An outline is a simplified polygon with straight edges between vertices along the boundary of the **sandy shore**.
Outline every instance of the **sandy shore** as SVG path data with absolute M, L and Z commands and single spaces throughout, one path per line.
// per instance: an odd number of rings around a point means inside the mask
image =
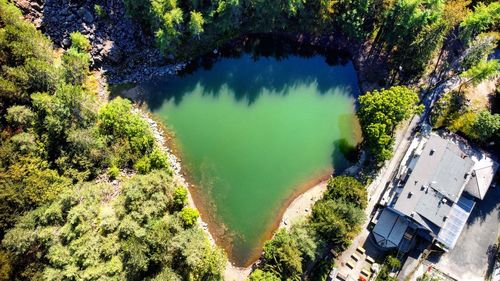
M 311 214 L 311 209 L 314 203 L 319 200 L 327 189 L 327 184 L 328 180 L 324 180 L 301 194 L 293 200 L 284 212 L 280 222 L 279 228 L 284 228 L 288 229 L 290 226 Z M 224 275 L 224 280 L 229 281 L 241 281 L 246 279 L 251 272 L 253 265 L 258 261 L 245 268 L 237 267 L 228 262 L 226 268 Z
M 280 224 L 279 228 L 284 228 L 288 229 L 292 225 L 298 221 L 305 218 L 311 214 L 311 209 L 314 203 L 319 200 L 327 189 L 327 184 L 328 180 L 324 180 L 306 191 L 293 200 L 287 208 L 283 214 Z

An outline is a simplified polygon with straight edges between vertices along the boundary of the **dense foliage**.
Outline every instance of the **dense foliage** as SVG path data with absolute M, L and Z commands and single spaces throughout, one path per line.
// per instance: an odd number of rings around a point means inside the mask
M 16 261 L 15 268 L 21 276 L 26 274 L 26 269 L 30 269 L 30 273 L 45 280 L 99 280 L 103 278 L 114 280 L 141 280 L 154 277 L 158 280 L 182 280 L 218 280 L 225 263 L 224 254 L 219 250 L 214 250 L 200 228 L 183 227 L 181 214 L 175 211 L 172 201 L 174 183 L 171 176 L 163 171 L 157 171 L 144 176 L 135 176 L 119 185 L 113 185 L 105 183 L 86 183 L 78 185 L 62 194 L 52 203 L 39 208 L 22 217 L 16 226 L 6 234 L 3 243 Z
M 324 257 L 317 251 L 325 246 L 338 250 L 349 245 L 352 239 L 360 230 L 365 218 L 364 209 L 367 203 L 367 196 L 365 187 L 353 177 L 345 176 L 339 176 L 330 179 L 327 186 L 327 191 L 321 200 L 317 201 L 313 207 L 312 214 L 305 222 L 293 225 L 289 230 L 280 229 L 270 241 L 266 242 L 263 255 L 264 261 L 260 268 L 252 273 L 248 280 L 300 280 L 308 263 L 319 263 Z M 327 263 L 328 268 L 332 265 Z
M 24 21 L 19 10 L 5 0 L 0 0 L 0 240 L 0 280 L 141 280 L 146 279 L 169 280 L 218 280 L 225 265 L 225 255 L 212 246 L 206 235 L 195 223 L 198 217 L 197 211 L 186 207 L 187 195 L 185 188 L 174 182 L 165 153 L 155 144 L 153 135 L 147 122 L 132 110 L 132 104 L 127 100 L 117 98 L 108 103 L 99 95 L 96 79 L 89 69 L 90 55 L 90 42 L 80 33 L 71 33 L 71 47 L 63 52 L 54 50 L 50 41 L 32 25 Z M 132 175 L 138 172 L 147 176 Z
M 409 88 L 402 86 L 395 86 L 388 89 L 376 90 L 372 92 L 368 92 L 359 97 L 359 108 L 357 114 L 361 123 L 364 139 L 363 141 L 365 146 L 371 153 L 377 162 L 380 162 L 389 159 L 392 155 L 392 148 L 394 141 L 394 131 L 400 123 L 422 109 L 422 107 L 417 105 L 418 99 L 418 95 Z

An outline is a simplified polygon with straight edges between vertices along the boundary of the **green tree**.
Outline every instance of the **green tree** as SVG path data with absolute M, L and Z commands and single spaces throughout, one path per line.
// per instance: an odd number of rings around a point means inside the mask
M 478 140 L 483 142 L 488 140 L 500 131 L 500 114 L 492 114 L 487 110 L 483 110 L 477 115 L 472 126 L 472 132 L 474 132 L 473 137 Z
M 70 34 L 71 46 L 71 47 L 75 48 L 78 52 L 83 52 L 85 53 L 90 51 L 91 49 L 91 45 L 88 39 L 83 35 L 79 32 L 73 32 Z
M 493 59 L 494 60 L 481 61 L 467 70 L 463 72 L 460 77 L 468 79 L 460 85 L 459 92 L 463 85 L 471 83 L 475 86 L 483 81 L 488 79 L 492 77 L 498 73 L 500 69 L 500 64 L 499 60 Z
M 376 161 L 379 162 L 389 159 L 392 154 L 393 136 L 394 131 L 399 124 L 421 110 L 423 106 L 417 106 L 418 99 L 418 95 L 409 88 L 402 86 L 396 86 L 388 89 L 384 89 L 380 91 L 376 90 L 372 92 L 368 92 L 358 98 L 360 107 L 357 112 L 361 125 L 364 138 L 364 145 L 374 156 Z
M 468 14 L 460 25 L 460 35 L 461 39 L 468 43 L 478 34 L 487 30 L 491 27 L 497 25 L 500 20 L 500 3 L 496 2 L 493 2 L 486 6 L 483 2 L 478 2 L 478 4 L 474 7 L 474 11 Z
M 63 66 L 64 64 L 66 82 L 73 84 L 82 84 L 89 73 L 90 55 L 87 53 L 78 51 L 77 48 L 71 48 L 65 52 L 63 56 Z
M 131 160 L 137 161 L 139 159 L 139 155 L 145 155 L 153 150 L 154 140 L 152 133 L 147 123 L 137 114 L 131 113 L 132 107 L 131 102 L 125 99 L 119 97 L 114 99 L 100 109 L 98 117 L 99 130 L 106 138 L 108 143 L 119 142 L 123 140 L 127 142 L 132 150 L 130 156 Z
M 341 28 L 344 33 L 353 38 L 358 40 L 366 38 L 365 22 L 369 20 L 369 16 L 368 12 L 373 4 L 373 0 L 355 0 L 353 1 L 341 0 L 337 1 L 334 7 L 336 10 L 336 15 L 334 18 L 336 22 Z
M 367 196 L 366 187 L 353 177 L 347 176 L 337 176 L 329 179 L 327 186 L 327 191 L 325 197 L 329 198 L 333 200 L 340 200 L 353 203 L 358 207 L 362 209 L 366 208 L 367 202 Z
M 302 256 L 296 241 L 286 230 L 280 229 L 275 235 L 272 240 L 266 242 L 264 246 L 264 252 L 263 256 L 265 260 L 265 265 L 264 270 L 266 271 L 278 273 L 283 280 L 299 280 L 302 273 Z
M 204 20 L 203 15 L 199 12 L 195 11 L 191 11 L 190 16 L 189 26 L 188 27 L 191 34 L 199 39 L 201 34 L 203 33 L 204 29 L 203 30 Z
M 438 276 L 435 276 L 431 274 L 426 272 L 421 276 L 417 278 L 417 281 L 439 281 L 443 280 Z
M 191 227 L 196 224 L 197 220 L 199 216 L 199 212 L 195 209 L 188 207 L 184 207 L 179 213 L 181 218 L 183 222 L 186 227 Z
M 475 38 L 473 42 L 470 43 L 469 47 L 465 50 L 460 62 L 460 66 L 464 69 L 469 69 L 476 65 L 482 61 L 486 61 L 488 57 L 493 51 L 496 46 L 497 40 L 494 35 L 486 34 L 480 34 Z
M 351 238 L 356 234 L 359 229 L 360 225 L 364 220 L 365 216 L 363 210 L 357 208 L 354 204 L 345 202 L 327 199 L 318 201 L 313 207 L 311 220 L 311 224 L 324 239 L 330 243 L 333 243 L 337 245 L 345 245 L 349 243 Z
M 260 269 L 257 269 L 251 273 L 248 279 L 248 281 L 281 281 L 282 279 L 278 276 L 275 274 L 271 272 L 267 272 Z
M 188 193 L 186 188 L 182 186 L 175 188 L 173 195 L 173 201 L 174 207 L 176 210 L 180 210 L 181 209 L 187 204 L 188 200 Z

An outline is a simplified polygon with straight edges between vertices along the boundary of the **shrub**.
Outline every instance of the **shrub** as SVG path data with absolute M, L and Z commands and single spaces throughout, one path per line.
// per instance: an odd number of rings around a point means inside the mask
M 101 5 L 95 4 L 94 6 L 94 10 L 97 16 L 101 18 L 103 18 L 107 17 L 107 14 L 103 7 Z
M 179 214 L 183 222 L 186 227 L 192 227 L 196 222 L 199 216 L 199 212 L 195 209 L 188 207 L 184 207 L 180 212 Z
M 146 155 L 145 155 L 137 161 L 134 165 L 134 169 L 135 169 L 141 174 L 146 174 L 150 172 L 151 170 L 151 163 L 149 157 Z
M 108 170 L 108 174 L 111 179 L 116 179 L 119 175 L 120 174 L 120 170 L 119 168 L 115 166 L 111 166 Z
M 187 189 L 181 185 L 174 190 L 173 196 L 173 200 L 174 208 L 178 210 L 182 209 L 187 203 L 188 199 L 187 195 L 188 195 Z
M 89 40 L 82 34 L 79 32 L 74 32 L 70 34 L 71 46 L 71 47 L 76 49 L 76 51 L 85 53 L 89 51 L 90 51 L 91 47 Z

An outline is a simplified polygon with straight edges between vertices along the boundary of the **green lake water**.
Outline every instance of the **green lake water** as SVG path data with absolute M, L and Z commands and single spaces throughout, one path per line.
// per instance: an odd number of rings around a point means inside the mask
M 209 223 L 209 228 L 219 242 L 227 251 L 233 263 L 240 266 L 249 264 L 259 255 L 265 240 L 269 238 L 280 219 L 281 213 L 293 197 L 322 178 L 349 165 L 344 156 L 345 148 L 356 146 L 359 133 L 354 113 L 355 98 L 358 93 L 356 73 L 350 61 L 344 65 L 329 66 L 321 55 L 307 58 L 292 56 L 281 60 L 263 57 L 255 58 L 248 54 L 237 58 L 222 58 L 212 65 L 210 69 L 200 69 L 181 77 L 156 78 L 140 85 L 150 110 L 159 117 L 175 136 L 175 142 L 182 159 L 182 165 L 192 184 L 191 190 L 195 196 L 195 202 L 202 211 L 202 218 Z

